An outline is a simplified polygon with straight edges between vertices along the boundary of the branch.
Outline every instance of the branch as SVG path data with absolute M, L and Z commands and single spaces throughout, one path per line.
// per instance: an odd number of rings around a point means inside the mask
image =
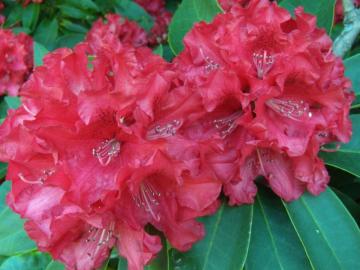
M 353 0 L 342 0 L 343 4 L 344 16 L 344 28 L 342 32 L 336 39 L 333 46 L 333 50 L 336 55 L 342 57 L 350 50 L 357 37 L 360 32 L 360 10 L 355 8 Z

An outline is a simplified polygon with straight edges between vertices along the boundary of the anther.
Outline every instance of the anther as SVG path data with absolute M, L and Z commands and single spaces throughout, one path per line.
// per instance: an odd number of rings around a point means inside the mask
M 113 158 L 117 157 L 119 155 L 121 147 L 121 143 L 114 138 L 112 139 L 103 141 L 98 147 L 92 149 L 92 152 L 93 156 L 97 158 L 99 162 L 102 166 L 105 166 L 109 165 Z
M 146 182 L 145 182 L 140 185 L 140 186 L 138 194 L 132 197 L 137 207 L 141 208 L 148 212 L 155 221 L 160 221 L 160 216 L 157 212 L 156 214 L 156 208 L 159 204 L 158 198 L 159 199 L 161 195 L 161 193 L 156 190 L 150 183 Z
M 174 136 L 177 132 L 177 130 L 181 127 L 182 123 L 182 121 L 175 119 L 170 122 L 163 125 L 157 125 L 153 127 L 147 132 L 146 137 L 149 140 L 155 140 L 161 138 L 166 138 L 172 136 Z
M 25 176 L 23 173 L 19 173 L 18 175 L 19 179 L 25 183 L 30 184 L 41 184 L 41 185 L 45 183 L 45 182 L 49 177 L 55 173 L 55 169 L 42 169 L 40 175 L 34 179 L 29 179 L 29 176 Z
M 257 53 L 253 53 L 253 61 L 257 71 L 257 75 L 259 79 L 263 79 L 263 78 L 271 69 L 275 61 L 274 56 L 268 54 L 268 53 L 265 49 L 264 51 Z
M 236 120 L 237 119 L 242 115 L 242 112 L 239 111 L 234 113 L 229 116 L 213 120 L 213 124 L 214 126 L 218 131 L 222 139 L 223 138 L 224 138 L 231 134 L 237 127 Z
M 266 101 L 266 105 L 272 109 L 279 114 L 293 120 L 299 121 L 304 120 L 307 118 L 311 118 L 312 116 L 312 112 L 310 111 L 309 104 L 308 104 L 302 100 L 296 101 L 298 100 L 282 99 L 278 99 L 274 98 Z

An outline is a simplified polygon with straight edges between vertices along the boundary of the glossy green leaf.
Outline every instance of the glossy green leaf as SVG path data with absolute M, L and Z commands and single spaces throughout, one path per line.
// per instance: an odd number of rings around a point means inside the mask
M 35 66 L 41 66 L 43 64 L 43 60 L 44 56 L 48 53 L 48 51 L 44 46 L 37 42 L 34 42 L 34 62 Z
M 55 49 L 54 48 L 54 44 L 56 39 L 58 35 L 58 22 L 56 17 L 52 19 L 46 19 L 46 18 L 41 21 L 34 35 L 34 40 L 41 44 L 49 50 Z
M 206 235 L 204 239 L 194 245 L 190 251 L 182 253 L 172 249 L 171 269 L 184 270 L 196 269 L 197 270 L 217 270 L 221 269 L 228 270 L 237 270 L 243 268 L 249 247 L 251 231 L 251 226 L 253 214 L 253 205 L 246 205 L 239 207 L 230 207 L 223 203 L 219 210 L 212 216 L 202 218 L 200 221 L 204 223 L 206 228 Z
M 345 74 L 352 82 L 352 86 L 356 96 L 356 100 L 353 103 L 353 108 L 356 107 L 360 107 L 360 75 L 359 77 L 360 71 L 360 54 L 358 54 L 344 60 L 345 70 Z
M 341 269 L 360 269 L 360 262 L 359 258 L 360 250 L 360 232 L 358 227 L 354 220 L 334 193 L 329 188 L 318 196 L 313 196 L 305 193 L 299 200 L 283 204 L 287 210 L 291 220 L 304 246 L 313 267 L 318 270 Z
M 317 23 L 319 27 L 326 29 L 327 33 L 331 32 L 333 25 L 335 5 L 336 0 L 315 0 L 317 1 L 311 0 L 283 0 L 279 5 L 287 9 L 291 12 L 293 12 L 295 8 L 299 6 L 303 6 L 305 11 L 314 15 L 317 17 Z
M 173 52 L 177 55 L 182 51 L 183 47 L 183 39 L 185 35 L 193 26 L 195 22 L 203 21 L 210 22 L 216 14 L 221 13 L 222 11 L 218 4 L 216 0 L 183 0 L 173 17 L 172 21 L 169 27 L 169 44 Z
M 48 264 L 50 260 L 49 256 L 43 253 L 30 253 L 30 254 L 14 256 L 10 257 L 3 261 L 3 262 L 0 267 L 0 270 L 43 270 Z
M 38 4 L 30 4 L 23 10 L 22 15 L 22 21 L 23 27 L 28 28 L 32 30 L 34 29 L 38 21 L 40 13 L 40 5 Z
M 259 188 L 254 207 L 254 213 L 252 229 L 252 233 L 249 252 L 246 262 L 246 270 L 271 270 L 275 269 L 292 270 L 301 270 L 312 269 L 311 265 L 308 259 L 304 249 L 281 201 L 271 190 L 263 188 Z
M 139 5 L 136 3 L 130 0 L 116 0 L 115 3 L 115 8 L 116 12 L 129 19 L 130 20 L 136 21 L 139 25 L 147 31 L 150 31 L 154 24 L 153 18 Z
M 325 161 L 329 165 L 341 169 L 354 175 L 360 178 L 360 115 L 351 115 L 351 119 L 353 124 L 353 131 L 352 140 L 347 144 L 342 145 L 338 151 L 334 152 L 329 152 L 331 153 L 323 152 L 319 154 Z
M 23 228 L 24 221 L 8 207 L 5 203 L 5 197 L 7 193 L 10 189 L 10 184 L 7 180 L 5 183 L 1 184 L 0 189 L 0 244 L 0 256 L 11 256 L 23 253 L 28 252 L 35 249 L 35 243 L 28 237 Z
M 153 51 L 154 53 L 160 56 L 163 56 L 163 47 L 161 44 L 157 46 Z
M 6 96 L 4 99 L 9 109 L 17 109 L 21 104 L 21 102 L 19 98 L 20 97 Z
M 64 270 L 65 268 L 63 264 L 57 261 L 52 260 L 47 266 L 45 270 Z
M 346 207 L 358 225 L 360 225 L 360 205 L 357 203 L 350 197 L 344 193 L 334 188 L 332 188 L 338 197 Z

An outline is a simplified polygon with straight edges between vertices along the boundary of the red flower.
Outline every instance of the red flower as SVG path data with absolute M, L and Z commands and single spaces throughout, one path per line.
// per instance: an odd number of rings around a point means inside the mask
M 149 223 L 165 233 L 172 245 L 181 250 L 186 250 L 204 235 L 203 226 L 194 219 L 214 212 L 218 205 L 217 199 L 222 185 L 206 173 L 191 174 L 188 164 L 172 154 L 167 140 L 153 140 L 153 133 L 160 131 L 152 125 L 157 119 L 163 99 L 167 98 L 174 75 L 166 62 L 146 48 L 126 48 L 116 51 L 104 48 L 88 58 L 88 44 L 80 44 L 74 50 L 60 49 L 48 55 L 44 60 L 44 66 L 38 67 L 22 89 L 22 107 L 12 112 L 0 129 L 0 159 L 10 163 L 8 177 L 14 182 L 8 201 L 13 209 L 29 220 L 26 229 L 42 250 L 50 252 L 54 258 L 63 261 L 69 269 L 90 269 L 100 266 L 112 245 L 118 245 L 121 254 L 128 259 L 130 269 L 140 269 L 153 258 L 160 248 L 160 238 L 144 233 L 144 227 Z M 46 194 L 52 197 L 46 200 Z M 164 138 L 158 133 L 157 138 Z
M 90 30 L 87 35 L 86 40 L 89 44 L 93 52 L 95 52 L 104 47 L 107 46 L 110 48 L 115 48 L 120 49 L 124 45 L 130 45 L 136 47 L 145 46 L 147 42 L 146 32 L 135 22 L 130 21 L 116 14 L 109 14 L 105 15 L 106 21 L 105 23 L 101 18 L 95 22 Z
M 150 32 L 148 36 L 149 45 L 154 46 L 154 45 L 162 43 L 167 40 L 167 34 L 168 26 L 170 23 L 172 16 L 172 14 L 165 9 L 165 1 L 163 0 L 147 1 L 149 0 L 135 0 L 135 2 L 145 9 L 154 19 L 154 25 Z
M 248 3 L 246 7 L 239 5 L 233 7 L 229 13 L 218 15 L 211 24 L 199 23 L 184 38 L 185 49 L 174 61 L 174 68 L 181 73 L 180 78 L 182 82 L 190 92 L 201 96 L 201 102 L 191 111 L 199 116 L 187 133 L 193 135 L 192 140 L 206 141 L 210 147 L 206 148 L 199 146 L 201 162 L 210 164 L 217 178 L 223 181 L 231 203 L 251 203 L 256 192 L 256 187 L 253 182 L 258 175 L 264 176 L 274 191 L 285 200 L 292 200 L 298 198 L 306 188 L 315 195 L 326 188 L 328 176 L 322 162 L 316 155 L 324 143 L 335 142 L 348 142 L 351 135 L 351 125 L 348 116 L 353 94 L 349 91 L 351 84 L 344 76 L 344 69 L 340 59 L 335 57 L 331 51 L 331 41 L 324 31 L 317 28 L 315 17 L 305 14 L 300 7 L 295 12 L 296 18 L 292 19 L 287 11 L 266 0 L 256 0 Z
M 33 63 L 33 51 L 32 38 L 22 33 L 16 36 L 9 30 L 0 29 L 0 94 L 8 93 L 10 95 L 16 96 L 22 84 L 27 78 L 32 69 Z

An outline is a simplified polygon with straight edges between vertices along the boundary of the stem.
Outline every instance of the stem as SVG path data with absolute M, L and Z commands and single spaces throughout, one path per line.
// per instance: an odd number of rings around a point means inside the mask
M 360 32 L 360 10 L 355 8 L 353 0 L 342 0 L 344 13 L 344 28 L 342 32 L 336 39 L 333 46 L 333 50 L 336 55 L 342 57 L 350 50 L 357 37 Z

